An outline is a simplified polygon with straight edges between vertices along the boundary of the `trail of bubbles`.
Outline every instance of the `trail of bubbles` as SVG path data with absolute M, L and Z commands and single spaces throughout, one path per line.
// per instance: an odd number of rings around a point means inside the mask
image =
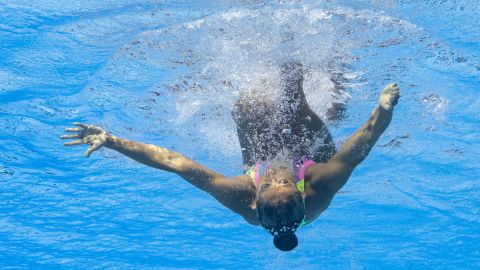
M 144 32 L 134 50 L 143 52 L 143 65 L 170 71 L 163 83 L 163 92 L 175 94 L 175 116 L 171 122 L 188 128 L 199 124 L 197 134 L 205 139 L 205 145 L 212 146 L 209 150 L 226 154 L 237 153 L 238 149 L 234 126 L 230 113 L 233 105 L 240 95 L 248 94 L 254 89 L 267 99 L 274 100 L 279 96 L 279 66 L 283 63 L 291 61 L 301 61 L 306 69 L 304 86 L 308 101 L 316 112 L 324 118 L 328 108 L 333 102 L 344 103 L 348 98 L 348 94 L 339 87 L 334 92 L 335 84 L 347 77 L 356 78 L 355 74 L 346 74 L 346 67 L 354 60 L 351 51 L 356 44 L 343 38 L 351 23 L 347 18 L 355 15 L 343 10 L 333 10 L 313 9 L 304 6 L 300 8 L 290 8 L 282 9 L 267 7 L 260 9 L 235 9 L 169 28 Z
M 293 60 L 302 62 L 305 68 L 304 87 L 307 99 L 312 109 L 324 119 L 328 117 L 328 111 L 335 103 L 345 104 L 354 93 L 354 98 L 368 98 L 386 83 L 399 78 L 408 78 L 404 73 L 414 71 L 410 57 L 415 55 L 423 61 L 428 63 L 442 55 L 443 49 L 430 46 L 434 41 L 424 30 L 411 23 L 375 10 L 358 10 L 345 6 L 323 3 L 284 4 L 280 3 L 234 8 L 190 21 L 145 31 L 119 49 L 113 56 L 106 67 L 98 74 L 101 82 L 92 86 L 97 91 L 88 97 L 93 100 L 99 95 L 110 95 L 110 103 L 116 99 L 110 93 L 115 90 L 121 104 L 134 110 L 126 110 L 122 117 L 147 118 L 150 125 L 142 124 L 143 133 L 157 134 L 162 133 L 168 137 L 173 136 L 182 143 L 181 149 L 187 150 L 200 146 L 212 154 L 239 155 L 239 150 L 234 122 L 231 117 L 232 106 L 239 97 L 255 91 L 265 99 L 276 100 L 279 94 L 279 65 Z M 368 85 L 368 93 L 363 85 L 370 82 L 364 71 L 375 74 L 375 83 Z M 369 69 L 355 68 L 356 72 L 350 67 L 360 62 Z M 119 94 L 118 87 L 124 90 Z M 354 92 L 361 91 L 360 96 Z

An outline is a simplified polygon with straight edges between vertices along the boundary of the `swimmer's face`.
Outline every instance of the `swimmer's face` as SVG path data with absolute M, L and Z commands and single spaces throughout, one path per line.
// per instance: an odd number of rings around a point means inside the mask
M 293 193 L 298 192 L 294 179 L 293 175 L 290 171 L 284 170 L 277 168 L 271 167 L 266 170 L 265 174 L 261 177 L 259 183 L 259 187 L 257 191 L 257 196 L 261 196 L 270 199 L 283 198 L 287 197 Z
M 290 227 L 300 224 L 304 216 L 304 208 L 302 195 L 297 189 L 293 174 L 291 171 L 282 167 L 269 167 L 264 174 L 259 180 L 259 182 L 255 204 L 257 215 L 261 225 L 272 233 L 271 229 L 278 229 L 285 226 Z

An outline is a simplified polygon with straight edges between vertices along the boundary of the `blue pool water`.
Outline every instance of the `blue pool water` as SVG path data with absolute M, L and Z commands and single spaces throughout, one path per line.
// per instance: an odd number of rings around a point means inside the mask
M 468 0 L 386 0 L 290 1 L 233 0 L 225 1 L 102 1 L 2 0 L 0 4 L 0 269 L 206 269 L 211 268 L 244 269 L 414 269 L 480 269 L 480 264 L 480 96 L 480 3 Z M 275 249 L 268 234 L 258 227 L 251 226 L 204 193 L 195 189 L 177 176 L 142 166 L 110 150 L 101 150 L 88 159 L 83 156 L 85 147 L 65 148 L 59 137 L 74 120 L 98 125 L 124 138 L 157 144 L 183 153 L 226 175 L 241 174 L 241 155 L 229 111 L 235 98 L 247 88 L 253 77 L 275 78 L 271 72 L 273 65 L 290 57 L 302 60 L 308 69 L 305 85 L 308 100 L 315 111 L 325 119 L 327 106 L 333 102 L 344 102 L 347 108 L 344 119 L 329 126 L 338 146 L 367 119 L 383 86 L 396 81 L 402 89 L 402 96 L 390 126 L 366 160 L 357 170 L 321 217 L 298 232 L 300 246 L 292 252 L 282 253 Z M 345 90 L 334 96 L 328 91 L 331 83 L 329 74 L 342 74 Z

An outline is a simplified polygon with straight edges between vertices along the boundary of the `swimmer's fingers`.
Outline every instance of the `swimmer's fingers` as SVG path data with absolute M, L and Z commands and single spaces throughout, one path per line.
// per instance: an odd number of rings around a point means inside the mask
M 89 158 L 90 154 L 99 149 L 103 146 L 104 142 L 100 140 L 95 140 L 92 145 L 92 146 L 88 148 L 85 154 L 87 158 Z
M 81 128 L 67 128 L 66 127 L 65 132 L 77 132 L 77 134 L 66 134 L 61 136 L 60 139 L 83 139 L 84 137 L 85 129 Z M 75 144 L 64 144 L 67 145 L 77 145 Z
M 398 89 L 397 83 L 392 83 L 388 85 L 387 84 L 387 88 L 396 88 L 397 87 Z
M 86 143 L 82 140 L 77 140 L 73 141 L 64 143 L 64 146 L 72 146 L 84 144 Z
M 394 94 L 392 98 L 392 104 L 393 106 L 397 105 L 399 98 L 400 98 L 399 91 L 395 93 Z
M 399 93 L 400 90 L 396 83 L 392 83 L 392 84 L 387 85 L 382 92 L 382 94 L 388 94 Z
M 392 83 L 392 84 L 387 85 L 382 92 L 380 98 L 379 103 L 380 101 L 380 106 L 387 110 L 391 110 L 398 102 L 398 100 L 400 96 L 400 90 L 396 83 Z
M 82 132 L 85 130 L 82 128 L 66 128 L 65 131 L 68 132 Z
M 89 125 L 83 123 L 77 122 L 73 122 L 73 125 L 75 125 L 84 129 L 88 129 L 89 127 Z
M 64 139 L 82 139 L 83 135 L 81 134 L 69 134 L 67 135 L 63 135 L 59 138 Z
M 84 124 L 83 123 L 75 122 L 72 124 L 77 126 L 79 127 L 70 128 L 66 128 L 65 131 L 68 132 L 75 132 L 80 133 L 83 137 L 87 137 L 92 135 L 96 135 L 104 133 L 106 133 L 103 129 L 97 126 Z
M 388 92 L 388 94 L 390 97 L 391 102 L 395 105 L 397 103 L 400 96 L 400 91 L 397 87 L 397 89 L 392 89 L 392 90 Z

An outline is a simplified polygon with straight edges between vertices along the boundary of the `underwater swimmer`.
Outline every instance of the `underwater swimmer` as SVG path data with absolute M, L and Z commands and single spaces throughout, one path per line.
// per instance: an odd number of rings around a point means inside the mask
M 244 97 L 238 101 L 232 114 L 236 122 L 244 163 L 249 168 L 244 175 L 233 177 L 227 177 L 204 166 L 180 154 L 162 147 L 128 140 L 115 136 L 96 126 L 79 123 L 73 123 L 77 127 L 65 129 L 74 134 L 62 135 L 61 139 L 77 139 L 64 144 L 68 146 L 86 144 L 91 145 L 86 152 L 87 157 L 102 147 L 110 148 L 146 165 L 177 174 L 196 187 L 210 194 L 227 208 L 240 215 L 250 224 L 260 225 L 273 235 L 274 246 L 283 251 L 288 251 L 293 249 L 299 244 L 295 233 L 299 226 L 312 222 L 327 208 L 335 195 L 347 181 L 354 168 L 362 162 L 391 121 L 393 110 L 399 98 L 399 89 L 396 84 L 390 84 L 381 92 L 378 105 L 364 125 L 353 134 L 337 152 L 330 134 L 322 121 L 308 106 L 303 91 L 303 66 L 299 63 L 291 63 L 281 66 L 282 82 L 282 97 L 277 105 Z

